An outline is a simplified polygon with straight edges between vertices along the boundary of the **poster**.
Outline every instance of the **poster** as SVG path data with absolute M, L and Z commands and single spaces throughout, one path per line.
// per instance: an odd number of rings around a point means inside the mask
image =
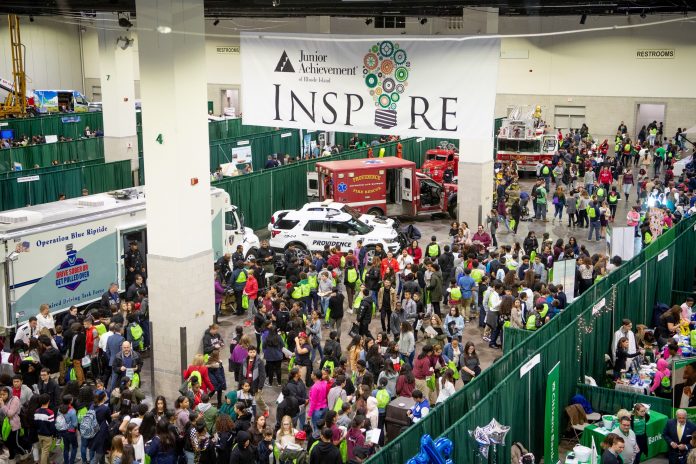
M 244 124 L 278 127 L 319 129 L 341 132 L 455 138 L 459 135 L 481 140 L 491 138 L 500 45 L 500 39 L 485 37 L 432 37 L 324 35 L 253 33 L 242 32 L 241 36 L 242 56 L 242 100 L 257 102 L 243 112 Z
M 674 362 L 672 372 L 673 400 L 673 412 L 672 416 L 675 417 L 676 409 L 684 409 L 687 411 L 688 419 L 692 421 L 696 420 L 696 358 L 686 358 Z
M 574 295 L 576 271 L 576 259 L 557 261 L 553 263 L 553 276 L 552 283 L 555 285 L 562 285 L 567 298 L 567 302 L 570 303 L 575 299 Z
M 544 449 L 544 462 L 550 464 L 556 464 L 560 462 L 558 453 L 559 439 L 559 382 L 560 378 L 559 374 L 560 366 L 560 361 L 550 371 L 547 378 L 546 395 L 545 418 Z
M 664 226 L 664 222 L 663 218 L 664 216 L 663 211 L 659 208 L 651 207 L 648 211 L 648 215 L 650 227 L 650 232 L 652 236 L 653 241 L 662 234 Z
M 247 145 L 246 146 L 236 147 L 231 149 L 232 157 L 232 162 L 235 164 L 252 164 L 252 153 L 251 146 Z

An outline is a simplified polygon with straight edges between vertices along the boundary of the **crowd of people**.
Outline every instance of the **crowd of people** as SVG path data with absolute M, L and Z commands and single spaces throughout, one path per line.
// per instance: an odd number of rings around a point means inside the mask
M 30 146 L 46 144 L 46 135 L 38 135 L 28 136 L 24 134 L 20 136 L 11 138 L 0 138 L 0 149 L 20 148 Z M 90 138 L 103 136 L 103 132 L 101 129 L 93 130 L 88 126 L 86 126 L 80 138 Z M 73 141 L 73 138 L 65 135 L 60 135 L 58 138 L 58 142 L 69 142 Z

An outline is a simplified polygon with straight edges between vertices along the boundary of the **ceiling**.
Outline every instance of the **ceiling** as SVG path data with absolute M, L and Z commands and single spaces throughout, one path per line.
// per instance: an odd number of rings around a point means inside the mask
M 210 18 L 311 16 L 320 15 L 357 17 L 390 16 L 428 17 L 441 16 L 460 16 L 464 10 L 488 7 L 499 8 L 499 14 L 506 16 L 520 16 L 579 15 L 584 14 L 593 15 L 673 13 L 684 13 L 696 11 L 696 0 L 673 0 L 659 1 L 636 0 L 632 1 L 542 0 L 515 0 L 505 1 L 497 0 L 396 0 L 380 1 L 358 0 L 205 0 L 206 16 Z M 98 11 L 127 11 L 135 14 L 135 0 L 1 0 L 0 13 L 13 13 L 31 15 L 47 15 L 74 14 L 84 12 L 88 14 Z

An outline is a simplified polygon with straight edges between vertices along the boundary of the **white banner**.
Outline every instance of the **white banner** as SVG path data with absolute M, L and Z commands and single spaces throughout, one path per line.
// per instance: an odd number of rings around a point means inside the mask
M 499 39 L 474 37 L 383 37 L 269 34 L 241 33 L 243 116 L 244 124 L 363 133 L 396 134 L 406 137 L 414 136 L 483 139 L 491 138 L 500 43 Z

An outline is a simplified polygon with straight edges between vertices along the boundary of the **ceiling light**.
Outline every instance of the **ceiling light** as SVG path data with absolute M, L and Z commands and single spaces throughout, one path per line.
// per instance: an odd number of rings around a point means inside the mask
M 581 17 L 580 22 L 580 24 L 584 25 L 586 22 L 587 18 L 587 14 L 583 14 Z
M 365 24 L 368 25 L 372 24 L 373 20 L 372 18 L 368 18 L 365 20 Z
M 272 2 L 272 6 L 275 7 L 279 6 L 280 4 L 280 0 L 273 0 Z
M 215 21 L 213 23 L 214 26 L 217 26 L 220 22 L 220 20 L 219 19 L 215 19 Z
M 428 19 L 426 18 L 421 18 L 420 20 L 420 24 L 423 25 L 427 23 L 428 21 Z
M 118 37 L 116 41 L 116 45 L 120 47 L 123 50 L 125 50 L 134 44 L 134 39 L 130 39 L 126 37 L 121 36 L 119 37 Z
M 171 27 L 167 26 L 159 26 L 156 28 L 157 32 L 158 32 L 162 34 L 168 34 L 172 32 L 172 31 Z

